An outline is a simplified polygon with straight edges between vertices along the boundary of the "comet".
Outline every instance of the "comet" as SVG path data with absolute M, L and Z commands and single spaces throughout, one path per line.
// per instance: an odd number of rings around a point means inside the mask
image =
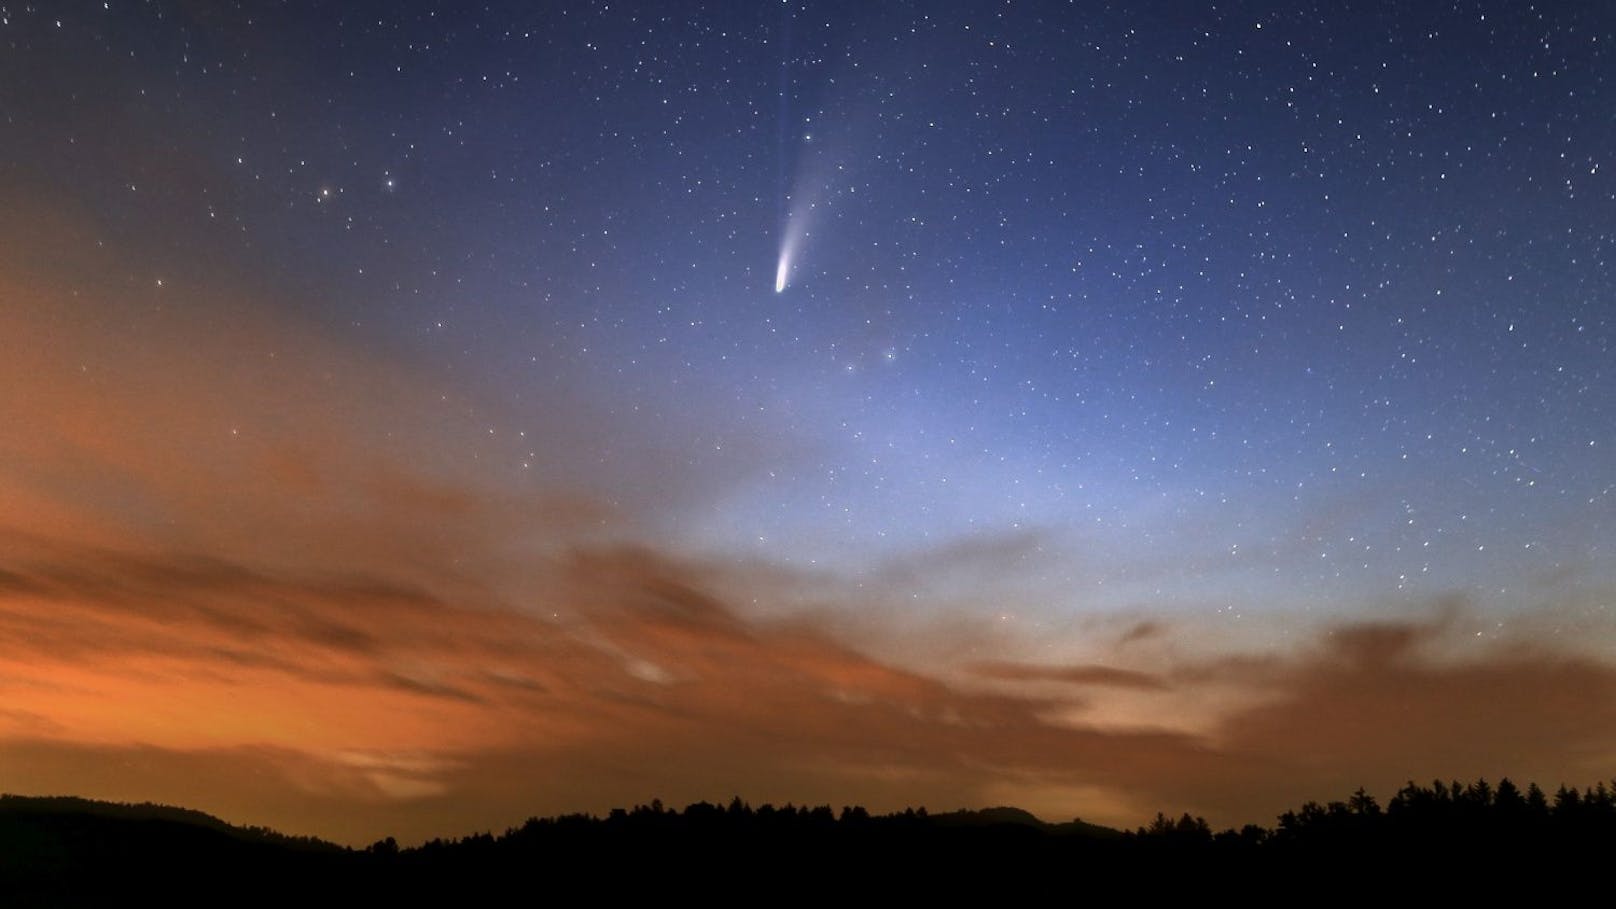
M 786 287 L 790 266 L 790 256 L 788 250 L 782 250 L 777 266 L 774 289 L 777 294 L 782 293 Z
M 807 208 L 797 208 L 790 213 L 783 231 L 775 278 L 775 293 L 783 293 L 790 281 L 793 267 L 801 244 L 806 239 L 808 228 Z
M 812 205 L 793 208 L 789 214 L 784 227 L 776 269 L 774 289 L 777 294 L 783 293 L 791 280 L 793 270 L 800 248 L 807 238 Z

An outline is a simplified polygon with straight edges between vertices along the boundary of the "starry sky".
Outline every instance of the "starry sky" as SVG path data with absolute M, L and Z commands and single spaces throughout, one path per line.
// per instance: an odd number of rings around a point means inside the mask
M 0 2 L 0 790 L 171 802 L 351 843 L 499 830 L 530 815 L 706 798 L 948 808 L 1013 802 L 1048 817 L 1134 825 L 1162 810 L 1260 824 L 1297 802 L 1442 775 L 1591 785 L 1616 763 L 1616 161 L 1616 9 L 1601 3 L 876 3 L 236 4 Z

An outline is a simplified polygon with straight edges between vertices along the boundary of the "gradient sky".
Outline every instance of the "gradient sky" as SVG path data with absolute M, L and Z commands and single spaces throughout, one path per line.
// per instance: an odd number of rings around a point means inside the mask
M 1299 801 L 1456 775 L 1589 785 L 1616 767 L 1616 93 L 1616 7 L 1605 4 L 776 3 L 248 4 L 100 2 L 0 6 L 0 790 L 170 802 L 353 843 L 499 830 L 530 815 L 705 798 L 947 808 L 1014 802 L 1045 816 L 1134 825 L 1161 811 L 1260 824 Z

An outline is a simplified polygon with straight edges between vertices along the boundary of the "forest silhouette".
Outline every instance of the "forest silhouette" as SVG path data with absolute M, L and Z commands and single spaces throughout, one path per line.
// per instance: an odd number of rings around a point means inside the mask
M 1498 892 L 1500 887 L 1553 887 L 1556 869 L 1602 867 L 1616 844 L 1616 787 L 1558 788 L 1552 795 L 1505 780 L 1405 785 L 1384 804 L 1361 788 L 1342 801 L 1310 802 L 1280 815 L 1275 825 L 1215 831 L 1201 817 L 1163 814 L 1129 832 L 1081 822 L 1047 823 L 1015 807 L 931 814 L 922 808 L 878 816 L 858 807 L 694 803 L 679 811 L 655 802 L 598 816 L 579 814 L 530 819 L 520 827 L 403 847 L 389 837 L 360 850 L 256 827 L 236 827 L 198 811 L 149 804 L 126 805 L 71 798 L 0 796 L 0 901 L 7 905 L 69 905 L 133 895 L 159 896 L 169 904 L 223 901 L 238 905 L 362 903 L 412 905 L 521 892 L 547 895 L 625 897 L 695 890 L 712 902 L 845 900 L 852 894 L 1050 893 L 1055 888 L 1147 887 L 1153 892 L 1280 886 L 1281 882 L 1338 882 L 1336 897 L 1370 893 L 1368 881 L 1385 879 L 1429 892 Z

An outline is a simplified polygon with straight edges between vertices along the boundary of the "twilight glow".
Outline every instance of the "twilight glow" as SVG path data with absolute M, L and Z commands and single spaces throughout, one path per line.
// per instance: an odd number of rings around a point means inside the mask
M 494 4 L 475 10 L 299 4 L 258 8 L 113 2 L 0 9 L 0 789 L 182 804 L 242 822 L 360 843 L 504 829 L 530 815 L 699 799 L 932 808 L 1016 804 L 1043 815 L 1133 826 L 1164 810 L 1236 825 L 1362 785 L 1382 794 L 1411 779 L 1609 780 L 1616 742 L 1616 126 L 1616 5 L 1382 5 L 1342 12 L 1283 4 L 1036 4 Z

